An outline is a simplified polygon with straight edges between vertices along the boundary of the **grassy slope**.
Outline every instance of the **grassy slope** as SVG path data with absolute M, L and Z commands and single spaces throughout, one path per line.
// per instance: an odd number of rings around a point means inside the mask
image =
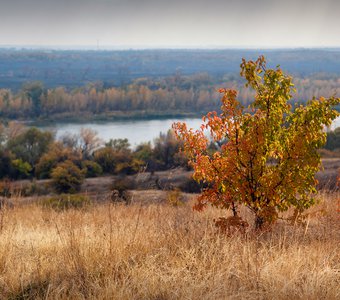
M 25 205 L 1 211 L 0 252 L 0 298 L 31 299 L 224 299 L 340 299 L 340 267 L 340 218 L 336 211 L 340 194 L 321 194 L 321 205 L 313 211 L 323 209 L 325 213 L 315 213 L 307 222 L 308 226 L 294 227 L 278 223 L 272 231 L 256 236 L 249 235 L 229 237 L 216 233 L 212 219 L 222 214 L 220 210 L 209 209 L 202 213 L 193 212 L 189 203 L 178 207 L 163 204 L 141 205 L 137 203 L 130 206 L 96 205 L 82 211 L 72 210 L 61 212 L 43 209 L 36 205 Z

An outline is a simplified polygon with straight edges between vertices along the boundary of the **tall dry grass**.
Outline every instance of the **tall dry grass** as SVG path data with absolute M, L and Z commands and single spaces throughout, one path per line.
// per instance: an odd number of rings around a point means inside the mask
M 339 214 L 336 210 L 339 194 L 323 194 L 319 208 L 314 209 L 323 211 L 312 215 L 302 227 L 295 227 L 278 223 L 272 231 L 258 235 L 248 234 L 244 236 L 237 235 L 230 237 L 217 233 L 212 221 L 214 217 L 222 215 L 223 211 L 209 209 L 202 213 L 193 212 L 189 204 L 175 207 L 168 205 L 144 205 L 134 204 L 130 206 L 105 204 L 92 206 L 84 210 L 71 210 L 58 212 L 31 204 L 1 211 L 0 254 L 0 299 L 7 299 L 340 299 L 340 235 Z

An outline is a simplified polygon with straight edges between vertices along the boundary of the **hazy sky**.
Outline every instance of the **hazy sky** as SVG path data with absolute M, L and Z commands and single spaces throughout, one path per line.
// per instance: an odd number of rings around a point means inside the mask
M 0 45 L 78 46 L 99 46 L 148 48 L 149 47 L 262 47 L 340 47 L 340 0 L 211 0 L 0 0 Z

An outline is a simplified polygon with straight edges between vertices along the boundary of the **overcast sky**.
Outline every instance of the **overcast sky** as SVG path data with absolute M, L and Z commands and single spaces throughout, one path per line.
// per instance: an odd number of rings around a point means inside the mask
M 340 0 L 192 0 L 0 0 L 0 45 L 75 46 L 102 47 L 106 46 L 122 48 L 149 48 L 168 47 L 172 48 L 199 47 L 250 47 L 254 48 L 301 47 L 340 47 Z

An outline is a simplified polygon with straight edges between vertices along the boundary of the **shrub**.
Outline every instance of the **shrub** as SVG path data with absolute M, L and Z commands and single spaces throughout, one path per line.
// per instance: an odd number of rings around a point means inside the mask
M 55 142 L 50 145 L 47 153 L 46 153 L 40 157 L 39 161 L 35 167 L 35 173 L 38 178 L 42 179 L 46 178 L 50 178 L 51 173 L 52 169 L 56 167 L 60 163 L 68 160 L 71 161 L 77 165 L 79 165 L 82 158 L 79 152 L 69 147 L 65 146 L 60 142 Z
M 104 173 L 108 173 L 113 174 L 115 169 L 116 162 L 116 158 L 115 151 L 110 147 L 105 147 L 98 150 L 94 153 L 94 161 L 100 165 Z
M 98 150 L 94 153 L 94 161 L 100 165 L 105 173 L 116 174 L 123 174 L 127 175 L 136 173 L 144 163 L 140 160 L 133 158 L 131 150 L 128 147 L 127 139 L 119 140 L 111 140 L 105 147 Z
M 135 188 L 136 184 L 136 183 L 133 179 L 126 176 L 122 176 L 114 180 L 111 187 L 112 190 L 111 199 L 114 202 L 125 202 L 123 203 L 128 204 L 132 201 L 131 195 L 128 190 L 131 190 Z
M 45 199 L 40 202 L 43 207 L 50 208 L 57 210 L 64 210 L 72 208 L 77 209 L 85 207 L 89 205 L 90 204 L 90 200 L 87 196 L 76 194 L 77 195 L 66 194 L 63 194 Z
M 84 172 L 79 169 L 75 164 L 70 161 L 66 161 L 57 165 L 57 167 L 52 170 L 51 175 L 53 185 L 56 191 L 60 193 L 74 193 L 80 190 L 82 184 L 84 180 Z
M 141 161 L 136 159 L 133 159 L 127 162 L 122 162 L 117 164 L 115 169 L 115 173 L 118 174 L 130 175 L 138 173 L 138 171 L 142 169 L 144 165 L 145 164 Z
M 180 206 L 184 204 L 183 198 L 179 189 L 175 189 L 173 190 L 167 191 L 167 201 L 171 206 L 176 207 Z
M 82 168 L 83 168 L 85 172 L 85 176 L 88 177 L 96 177 L 102 174 L 103 172 L 102 167 L 97 163 L 92 161 L 86 160 L 82 162 Z
M 16 160 L 12 160 L 12 165 L 14 173 L 14 177 L 20 179 L 29 177 L 30 173 L 32 169 L 31 165 L 27 162 L 25 162 L 21 159 L 14 159 Z
M 5 179 L 0 181 L 0 196 L 6 197 L 10 197 L 12 194 L 13 189 L 12 186 L 11 182 L 7 179 Z

